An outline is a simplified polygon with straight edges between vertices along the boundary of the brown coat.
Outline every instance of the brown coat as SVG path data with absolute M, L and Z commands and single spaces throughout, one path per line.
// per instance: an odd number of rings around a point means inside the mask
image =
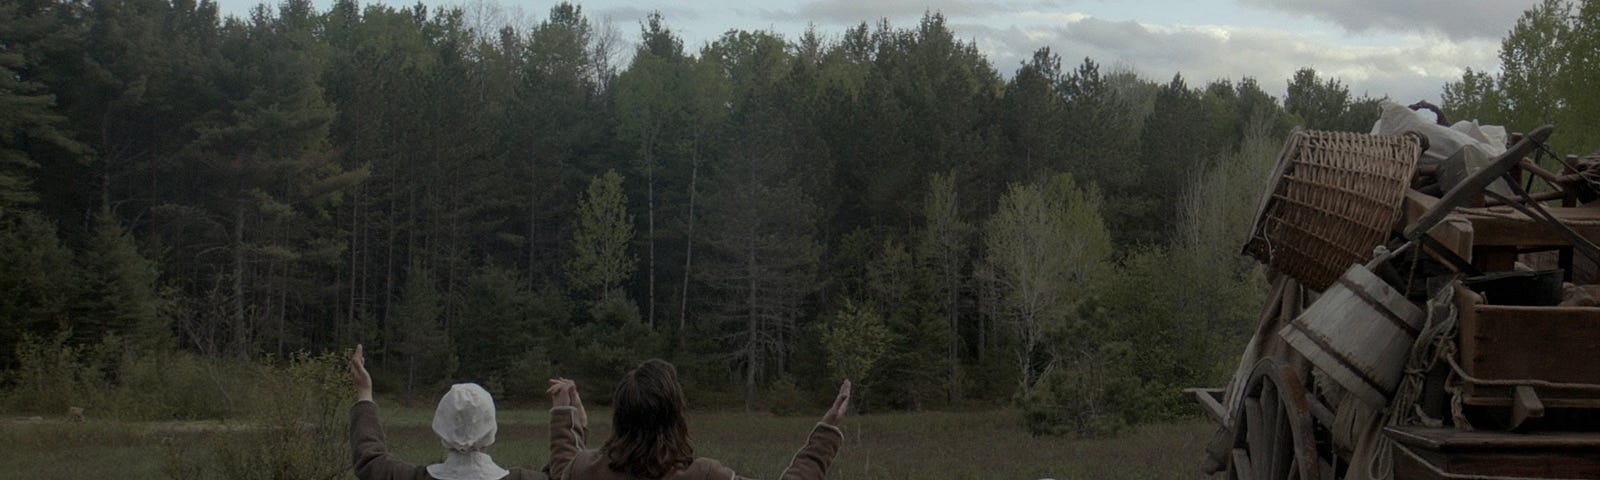
M 385 444 L 385 436 L 379 422 L 376 403 L 364 400 L 358 402 L 351 408 L 350 435 L 354 469 L 357 477 L 363 480 L 433 480 L 426 470 L 427 465 L 415 465 L 398 459 L 388 451 Z M 546 476 L 541 472 L 519 468 L 512 468 L 501 480 L 547 480 Z
M 552 456 L 549 467 L 550 478 L 561 480 L 642 480 L 625 473 L 611 470 L 601 450 L 586 450 L 584 443 L 588 431 L 575 425 L 573 419 L 574 407 L 558 407 L 551 410 L 550 439 Z M 835 426 L 818 423 L 811 433 L 806 443 L 796 454 L 780 478 L 784 480 L 820 480 L 826 478 L 828 469 L 843 441 L 842 432 Z M 714 459 L 696 458 L 690 466 L 668 474 L 661 480 L 734 480 L 746 478 L 735 475 L 734 471 Z

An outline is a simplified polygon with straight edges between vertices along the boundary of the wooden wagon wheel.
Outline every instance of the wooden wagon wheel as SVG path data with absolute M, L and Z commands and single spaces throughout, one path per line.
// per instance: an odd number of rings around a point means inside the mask
M 1241 480 L 1321 479 L 1321 466 L 1314 435 L 1314 425 L 1306 390 L 1300 376 L 1293 368 L 1277 358 L 1269 357 L 1259 360 L 1253 370 L 1243 396 L 1233 413 L 1234 443 L 1229 462 L 1229 478 Z

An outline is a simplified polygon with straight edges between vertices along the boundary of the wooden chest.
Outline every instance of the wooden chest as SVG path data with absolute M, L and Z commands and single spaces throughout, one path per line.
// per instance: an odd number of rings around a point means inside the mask
M 1458 286 L 1457 297 L 1459 309 L 1459 362 L 1466 374 L 1485 380 L 1536 380 L 1559 383 L 1600 385 L 1600 307 L 1536 307 L 1485 305 L 1477 294 Z M 1562 408 L 1600 409 L 1600 391 L 1551 388 L 1534 385 L 1533 390 L 1545 407 Z M 1474 385 L 1469 382 L 1465 388 L 1464 404 L 1477 406 L 1510 407 L 1514 395 L 1511 387 Z

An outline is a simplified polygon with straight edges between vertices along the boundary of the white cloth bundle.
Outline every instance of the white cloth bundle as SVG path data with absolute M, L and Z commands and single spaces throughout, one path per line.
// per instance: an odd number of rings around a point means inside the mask
M 1381 116 L 1370 132 L 1375 135 L 1398 135 L 1408 132 L 1417 132 L 1427 138 L 1429 147 L 1419 160 L 1419 165 L 1437 165 L 1444 164 L 1459 153 L 1463 153 L 1460 166 L 1450 165 L 1443 168 L 1447 171 L 1460 171 L 1458 175 L 1443 175 L 1442 181 L 1445 191 L 1454 186 L 1453 182 L 1471 175 L 1486 167 L 1491 160 L 1505 151 L 1507 136 L 1504 126 L 1480 125 L 1475 121 L 1467 120 L 1459 121 L 1448 127 L 1437 125 L 1431 112 L 1416 112 L 1407 107 L 1384 99 L 1380 104 Z M 1503 195 L 1510 195 L 1510 189 L 1501 181 L 1496 181 L 1488 188 Z

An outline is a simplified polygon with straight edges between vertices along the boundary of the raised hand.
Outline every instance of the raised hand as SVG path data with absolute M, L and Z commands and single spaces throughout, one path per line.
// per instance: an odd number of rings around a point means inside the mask
M 358 401 L 363 400 L 372 401 L 372 382 L 371 377 L 364 365 L 364 345 L 358 344 L 351 357 L 349 363 L 349 368 L 357 395 Z
M 563 378 L 548 379 L 549 385 L 547 389 L 547 393 L 550 397 L 552 402 L 552 408 L 570 406 L 571 402 L 568 390 L 575 389 L 575 385 L 570 381 Z
M 581 427 L 587 427 L 587 414 L 574 381 L 563 378 L 549 379 L 550 386 L 546 391 L 551 397 L 553 407 L 570 406 L 575 407 L 574 421 Z
M 569 394 L 570 404 L 576 407 L 575 420 L 578 426 L 586 428 L 588 422 L 586 410 L 579 394 L 578 389 L 573 381 L 567 380 L 570 386 L 568 392 Z
M 821 421 L 822 423 L 837 427 L 848 409 L 851 390 L 851 383 L 847 378 L 842 384 L 834 402 L 830 409 L 825 413 Z

